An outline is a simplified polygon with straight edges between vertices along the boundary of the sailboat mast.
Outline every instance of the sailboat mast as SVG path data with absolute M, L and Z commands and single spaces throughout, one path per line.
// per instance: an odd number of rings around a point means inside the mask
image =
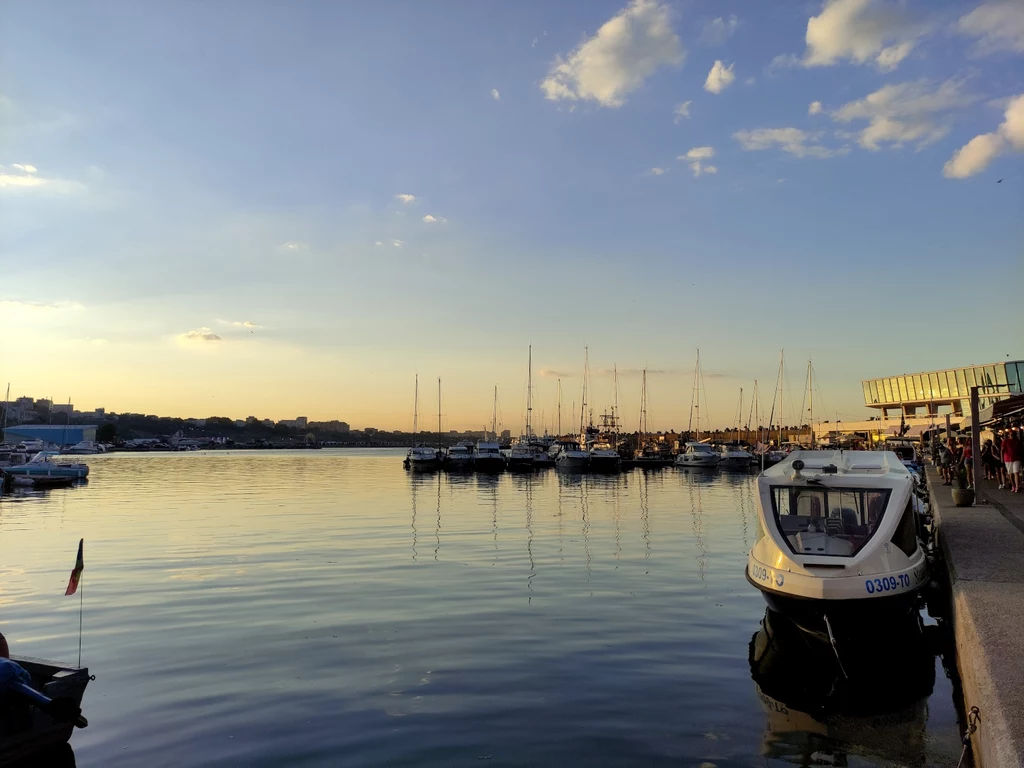
M 638 450 L 642 450 L 646 441 L 647 425 L 647 402 L 646 379 L 646 368 L 644 368 L 642 374 L 641 403 L 641 412 L 638 426 L 639 438 Z
M 613 388 L 614 396 L 612 414 L 615 439 L 616 445 L 617 443 L 619 423 L 618 416 L 618 410 L 619 398 L 617 372 L 617 364 L 613 362 Z
M 527 407 L 526 434 L 527 438 L 532 437 L 532 343 L 529 347 L 528 360 L 528 390 Z
M 497 440 L 497 433 L 496 429 L 497 425 L 497 412 L 498 390 L 497 385 L 494 386 L 494 398 L 493 402 L 491 431 L 493 436 L 492 439 Z
M 809 358 L 808 363 L 808 377 L 809 399 L 809 415 L 810 437 L 810 444 L 812 451 L 814 448 L 815 438 L 813 416 L 813 373 L 812 362 Z
M 414 412 L 414 418 L 412 442 L 412 447 L 415 447 L 416 443 L 416 435 L 418 431 L 418 372 L 415 377 Z
M 695 381 L 696 395 L 696 441 L 700 442 L 700 390 L 699 385 L 701 380 L 700 377 L 700 366 L 699 349 L 698 347 L 696 354 Z
M 781 448 L 783 440 L 784 408 L 784 348 L 780 353 L 779 391 L 779 447 Z
M 587 407 L 587 393 L 589 373 L 589 354 L 588 347 L 585 347 L 585 362 L 583 379 L 581 408 L 580 433 L 581 444 L 585 444 L 585 423 Z
M 438 376 L 438 450 L 441 450 L 442 434 L 442 412 L 441 389 L 441 378 Z
M 561 381 L 559 377 L 557 380 L 557 433 L 560 438 L 562 434 L 561 423 L 561 406 L 562 392 Z

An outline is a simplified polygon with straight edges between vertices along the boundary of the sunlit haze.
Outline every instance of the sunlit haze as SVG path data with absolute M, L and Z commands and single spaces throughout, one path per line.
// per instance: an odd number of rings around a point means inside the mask
M 528 347 L 533 351 L 534 427 L 555 429 L 557 383 L 561 379 L 563 429 L 570 429 L 588 347 L 594 411 L 613 405 L 614 365 L 625 426 L 636 429 L 642 369 L 647 368 L 651 428 L 686 428 L 699 346 L 712 426 L 734 425 L 742 386 L 746 413 L 756 378 L 762 414 L 770 410 L 782 348 L 787 362 L 786 412 L 800 407 L 808 358 L 813 360 L 817 418 L 865 419 L 860 379 L 1021 358 L 1021 294 L 1024 277 L 1024 8 L 1019 2 L 924 2 L 733 3 L 588 0 L 584 2 L 162 3 L 5 3 L 0 88 L 0 389 L 90 407 L 173 416 L 343 419 L 355 427 L 410 428 L 417 373 L 423 426 L 436 425 L 438 377 L 442 379 L 444 430 L 489 426 L 496 384 L 503 425 L 517 432 L 526 402 Z

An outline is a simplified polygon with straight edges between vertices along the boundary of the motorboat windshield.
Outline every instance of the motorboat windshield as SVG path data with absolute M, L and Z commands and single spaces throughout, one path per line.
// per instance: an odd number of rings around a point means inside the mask
M 857 554 L 872 537 L 884 516 L 891 492 L 888 488 L 836 488 L 817 485 L 787 486 L 772 485 L 770 491 L 776 523 L 790 549 L 794 554 L 851 557 Z
M 59 456 L 61 454 L 56 451 L 39 451 L 30 459 L 28 463 L 41 463 L 50 462 L 55 457 Z
M 713 454 L 715 452 L 711 445 L 704 443 L 698 443 L 692 442 L 686 444 L 685 452 L 690 453 Z

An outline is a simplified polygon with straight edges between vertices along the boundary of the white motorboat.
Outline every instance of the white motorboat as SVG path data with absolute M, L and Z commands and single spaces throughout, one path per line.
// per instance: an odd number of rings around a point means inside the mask
M 106 447 L 101 443 L 94 441 L 82 441 L 70 447 L 62 450 L 62 454 L 77 455 L 94 455 L 106 452 Z
M 682 453 L 676 455 L 675 465 L 679 467 L 691 467 L 710 468 L 717 467 L 722 457 L 713 447 L 706 443 L 696 442 L 687 442 Z
M 442 457 L 441 452 L 437 449 L 431 448 L 424 446 L 416 446 L 409 449 L 406 460 L 408 464 L 408 468 L 412 470 L 431 471 L 440 468 L 442 461 Z
M 621 468 L 621 458 L 617 451 L 614 450 L 609 443 L 601 441 L 592 444 L 589 450 L 588 470 L 592 472 L 618 472 Z
M 36 453 L 45 449 L 46 445 L 43 440 L 37 439 L 30 439 L 17 444 L 16 449 L 17 451 L 31 453 Z
M 39 451 L 31 459 L 23 464 L 5 467 L 4 471 L 8 474 L 17 477 L 65 477 L 75 479 L 85 479 L 89 473 L 89 467 L 84 464 L 56 463 L 50 460 L 60 455 L 57 451 Z
M 450 471 L 472 471 L 474 461 L 473 443 L 469 441 L 461 441 L 454 446 L 451 446 L 448 450 L 445 459 L 445 467 Z
M 519 441 L 512 445 L 508 453 L 508 469 L 511 471 L 533 471 L 535 464 L 535 458 L 536 450 L 527 437 L 523 436 Z
M 474 467 L 475 471 L 485 473 L 498 473 L 503 472 L 506 468 L 506 460 L 504 456 L 501 452 L 499 443 L 495 442 L 481 440 L 477 442 L 474 460 Z
M 753 463 L 754 455 L 737 444 L 729 444 L 721 447 L 719 454 L 720 456 L 719 466 L 723 469 L 738 470 L 748 470 Z
M 850 630 L 878 631 L 914 611 L 918 593 L 928 582 L 928 565 L 922 539 L 925 534 L 914 500 L 915 480 L 893 452 L 831 451 L 794 451 L 777 465 L 764 471 L 757 479 L 757 499 L 760 537 L 749 553 L 746 575 L 751 584 L 762 592 L 770 608 L 791 618 L 800 626 L 827 638 L 841 625 Z
M 581 472 L 586 471 L 589 465 L 590 455 L 588 451 L 582 449 L 580 443 L 574 440 L 558 440 L 551 450 L 555 452 L 555 467 L 560 470 Z

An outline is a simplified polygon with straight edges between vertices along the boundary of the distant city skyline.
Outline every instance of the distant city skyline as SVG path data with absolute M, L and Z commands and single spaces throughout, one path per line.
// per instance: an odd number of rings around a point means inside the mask
M 577 424 L 584 346 L 589 346 L 594 412 L 613 405 L 611 367 L 620 367 L 619 404 L 627 429 L 638 423 L 640 370 L 647 366 L 651 428 L 687 428 L 695 348 L 700 347 L 712 427 L 732 426 L 742 386 L 747 410 L 756 378 L 763 410 L 770 410 L 781 347 L 789 363 L 787 417 L 800 408 L 807 359 L 814 361 L 822 418 L 865 418 L 861 379 L 1021 358 L 1024 200 L 1024 4 L 999 0 L 843 0 L 754 4 L 640 0 L 319 4 L 238 3 L 76 5 L 43 0 L 6 6 L 0 116 L 5 128 L 0 157 L 0 385 L 117 410 L 165 415 L 331 419 L 388 430 L 412 427 L 414 374 L 420 373 L 422 422 L 436 422 L 436 378 L 443 378 L 444 429 L 477 429 L 490 424 L 493 387 L 498 384 L 504 424 L 517 433 L 524 423 L 528 345 L 533 344 L 536 426 L 555 422 L 555 381 L 562 376 L 563 424 Z

